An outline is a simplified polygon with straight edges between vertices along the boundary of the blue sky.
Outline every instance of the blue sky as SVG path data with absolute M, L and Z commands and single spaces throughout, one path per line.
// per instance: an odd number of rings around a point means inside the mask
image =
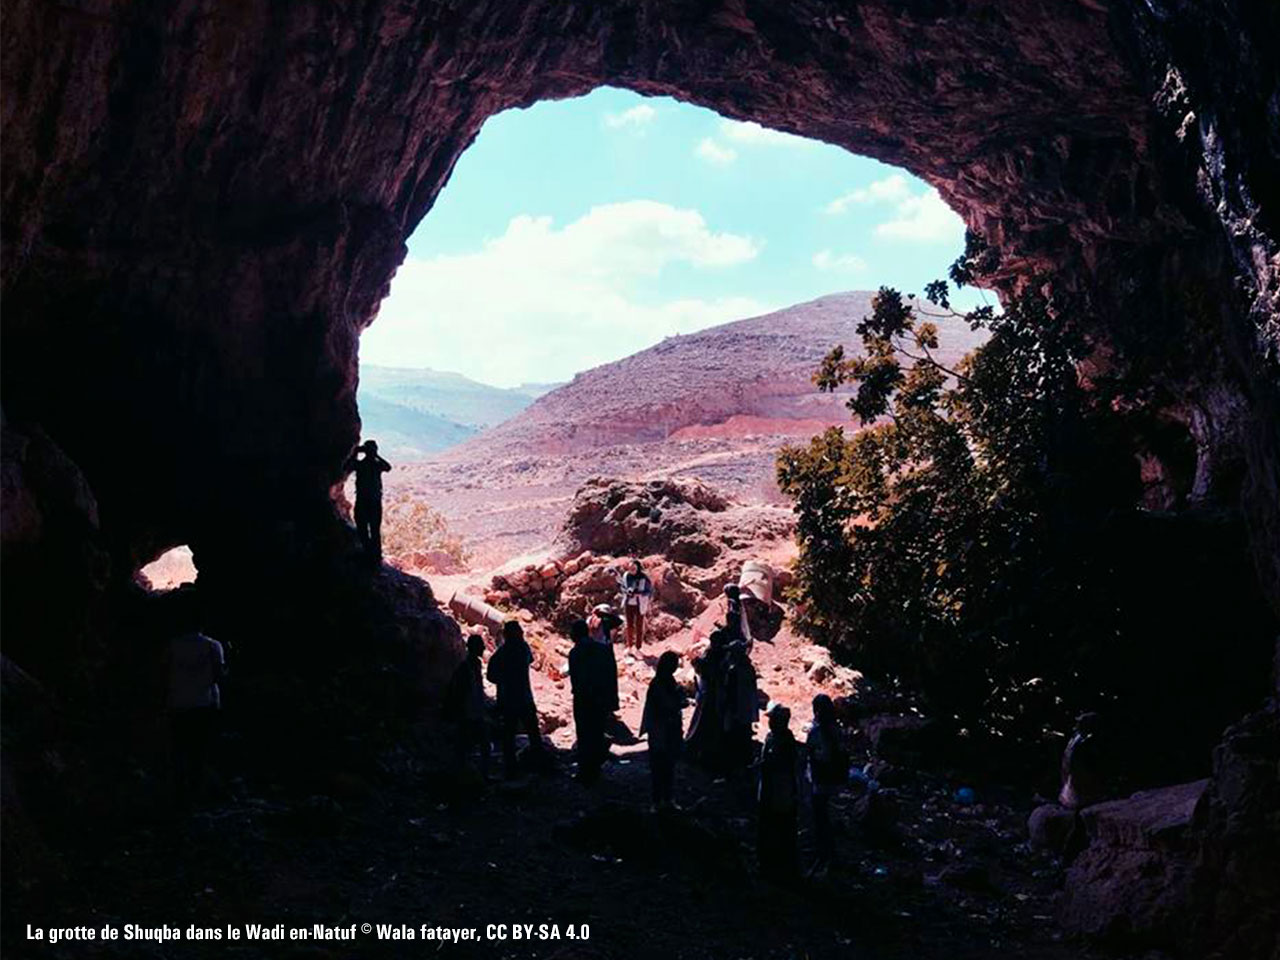
M 581 370 L 614 360 L 673 335 L 765 312 L 834 292 L 890 285 L 913 293 L 944 272 L 963 247 L 963 225 L 927 185 L 902 171 L 834 147 L 722 118 L 709 110 L 605 87 L 576 100 L 541 103 L 492 117 L 460 161 L 438 200 L 408 242 L 409 254 L 360 349 L 364 362 L 457 371 L 496 386 L 564 380 Z

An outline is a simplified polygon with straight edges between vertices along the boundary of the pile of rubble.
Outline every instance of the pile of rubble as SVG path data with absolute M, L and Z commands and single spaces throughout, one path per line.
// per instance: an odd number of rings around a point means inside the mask
M 497 574 L 492 579 L 490 587 L 485 594 L 485 601 L 491 605 L 532 609 L 537 605 L 554 603 L 564 582 L 595 562 L 595 558 L 588 550 L 575 557 L 564 559 L 549 558 L 539 564 L 530 563 L 510 572 Z

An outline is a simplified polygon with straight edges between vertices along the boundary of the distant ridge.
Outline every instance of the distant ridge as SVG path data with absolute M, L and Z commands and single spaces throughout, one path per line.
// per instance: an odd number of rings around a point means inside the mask
M 548 392 L 517 414 L 448 452 L 449 460 L 476 456 L 539 456 L 567 454 L 616 445 L 655 442 L 690 435 L 714 435 L 718 430 L 751 429 L 757 433 L 809 433 L 827 423 L 848 423 L 845 395 L 820 394 L 811 379 L 822 357 L 839 342 L 852 352 L 859 346 L 855 325 L 871 311 L 872 291 L 856 291 L 829 295 L 765 315 L 730 322 L 692 334 L 675 336 L 626 358 L 580 373 L 570 382 Z M 940 359 L 951 364 L 983 340 L 962 321 L 940 320 Z
M 358 400 L 365 435 L 378 439 L 381 448 L 391 457 L 421 458 L 446 449 L 518 413 L 537 397 L 557 385 L 553 384 L 527 384 L 508 389 L 493 387 L 471 379 L 461 374 L 424 368 L 399 368 L 361 364 Z

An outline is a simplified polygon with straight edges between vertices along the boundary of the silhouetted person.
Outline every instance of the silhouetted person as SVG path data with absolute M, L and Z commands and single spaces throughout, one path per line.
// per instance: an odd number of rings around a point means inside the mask
M 1059 800 L 1064 807 L 1079 809 L 1105 799 L 1105 779 L 1101 754 L 1102 750 L 1099 732 L 1099 715 L 1088 711 L 1077 718 L 1075 730 L 1064 751 L 1061 767 L 1062 785 Z
M 739 639 L 726 646 L 721 712 L 725 731 L 724 758 L 729 771 L 744 770 L 753 760 L 753 748 L 754 728 L 759 712 L 757 688 L 757 675 L 749 657 L 746 644 Z
M 382 474 L 392 469 L 391 465 L 377 453 L 377 441 L 367 440 L 353 452 L 345 467 L 348 473 L 354 471 L 356 475 L 356 501 L 354 509 L 354 516 L 358 533 L 366 551 L 372 561 L 380 564 L 382 556 L 381 535 L 382 509 Z
M 653 594 L 653 586 L 640 561 L 634 560 L 632 570 L 622 576 L 620 583 L 623 612 L 625 620 L 625 636 L 627 646 L 639 650 L 643 646 L 645 631 L 645 622 L 651 605 Z
M 760 772 L 758 799 L 758 857 L 762 874 L 768 878 L 783 881 L 790 880 L 798 874 L 797 833 L 798 784 L 797 773 L 797 744 L 789 728 L 790 712 L 784 705 L 773 703 L 766 710 L 769 728 L 759 766 Z
M 738 585 L 730 583 L 724 589 L 726 601 L 725 630 L 731 643 L 735 641 L 740 641 L 745 643 L 749 652 L 752 641 L 749 624 L 746 618 L 745 611 Z
M 594 608 L 588 621 L 589 634 L 592 640 L 603 647 L 608 657 L 610 668 L 606 697 L 608 714 L 616 713 L 620 706 L 618 687 L 617 664 L 613 633 L 622 623 L 621 619 L 609 604 L 600 604 Z
M 220 682 L 226 674 L 224 650 L 221 644 L 198 631 L 192 631 L 175 637 L 170 641 L 168 655 L 169 677 L 168 704 L 171 729 L 176 803 L 184 808 L 197 798 L 202 784 L 209 750 L 214 736 L 221 703 Z
M 722 713 L 724 676 L 727 653 L 727 638 L 723 630 L 717 629 L 711 633 L 707 650 L 693 661 L 697 680 L 697 690 L 695 706 L 686 742 L 690 758 L 713 771 L 723 770 L 724 764 L 724 749 L 725 733 Z
M 516 735 L 521 729 L 527 734 L 531 751 L 540 758 L 544 750 L 540 732 L 537 713 L 530 682 L 530 669 L 533 659 L 532 652 L 524 638 L 522 628 L 518 621 L 510 620 L 502 625 L 503 642 L 491 656 L 486 671 L 486 676 L 497 688 L 497 707 L 501 722 L 504 771 L 509 778 L 516 775 Z
M 813 869 L 816 874 L 829 868 L 834 852 L 829 807 L 831 797 L 835 795 L 846 781 L 848 774 L 848 759 L 832 699 L 827 694 L 819 694 L 813 698 L 813 720 L 808 729 L 805 745 L 805 759 L 810 786 L 814 828 L 815 861 Z
M 482 662 L 486 644 L 482 636 L 473 634 L 467 639 L 467 655 L 455 669 L 449 683 L 445 699 L 445 717 L 455 725 L 455 765 L 459 772 L 465 767 L 473 751 L 479 750 L 479 773 L 487 780 L 489 768 L 490 741 L 486 719 L 486 699 L 483 684 Z
M 669 649 L 661 654 L 656 665 L 655 674 L 647 690 L 640 732 L 648 737 L 648 751 L 653 803 L 657 811 L 674 808 L 673 798 L 675 768 L 683 740 L 682 713 L 686 700 L 684 693 L 675 679 L 675 673 L 679 664 L 679 655 Z
M 578 755 L 578 777 L 585 782 L 595 781 L 608 754 L 605 731 L 609 708 L 610 676 L 617 677 L 613 670 L 613 662 L 606 654 L 605 647 L 591 639 L 587 622 L 580 619 L 571 623 L 570 632 L 573 645 L 568 657 Z

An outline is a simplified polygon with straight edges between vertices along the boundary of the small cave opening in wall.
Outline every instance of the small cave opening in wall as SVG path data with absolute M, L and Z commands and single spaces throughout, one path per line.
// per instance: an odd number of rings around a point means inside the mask
M 186 545 L 179 545 L 166 551 L 152 561 L 140 568 L 139 575 L 143 584 L 149 589 L 159 591 L 171 590 L 196 581 L 197 573 L 191 548 Z

